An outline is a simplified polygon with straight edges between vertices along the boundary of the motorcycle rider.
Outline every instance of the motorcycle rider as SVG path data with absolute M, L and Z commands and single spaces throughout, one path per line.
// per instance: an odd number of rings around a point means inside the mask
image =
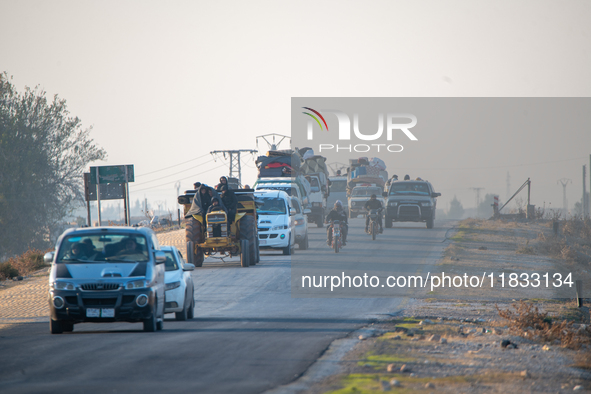
M 334 203 L 334 207 L 329 213 L 326 217 L 325 223 L 329 223 L 329 221 L 334 220 L 339 220 L 341 224 L 342 244 L 344 247 L 346 244 L 348 230 L 347 215 L 343 208 L 342 201 L 338 200 Z M 327 229 L 327 243 L 330 247 L 331 244 L 332 232 L 332 228 L 330 225 Z
M 365 208 L 368 212 L 373 209 L 377 209 L 381 210 L 383 206 L 382 207 L 382 202 L 380 202 L 377 198 L 376 194 L 372 194 L 370 198 L 365 204 Z M 381 211 L 378 215 L 379 231 L 381 234 L 383 231 L 381 213 Z M 370 219 L 369 215 L 366 215 L 366 218 L 365 231 L 368 232 L 369 221 Z

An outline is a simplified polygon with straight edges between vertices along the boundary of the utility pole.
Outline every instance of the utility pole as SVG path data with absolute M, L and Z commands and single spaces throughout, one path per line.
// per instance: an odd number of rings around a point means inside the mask
M 583 191 L 582 204 L 583 216 L 584 218 L 588 216 L 588 209 L 586 187 L 586 167 L 584 164 L 582 169 L 583 177 Z
M 562 184 L 563 188 L 563 212 L 565 219 L 567 214 L 568 210 L 568 207 L 566 193 L 566 188 L 568 184 L 573 182 L 569 179 L 563 178 L 558 181 L 558 183 Z
M 288 136 L 275 133 L 271 133 L 271 134 L 262 135 L 256 137 L 256 142 L 257 150 L 258 152 L 258 142 L 259 138 L 263 139 L 268 145 L 268 149 L 271 150 L 277 150 L 278 146 L 287 138 L 289 142 L 291 148 L 291 138 Z
M 472 187 L 474 188 L 469 188 L 476 192 L 476 208 L 478 211 L 478 207 L 480 202 L 480 190 L 484 190 L 486 188 L 480 187 Z
M 508 170 L 507 174 L 506 183 L 506 200 L 508 200 L 510 198 L 511 194 L 510 174 Z
M 245 153 L 256 154 L 258 150 L 248 150 L 245 149 L 241 150 L 231 150 L 213 151 L 209 153 L 214 157 L 214 162 L 219 154 L 223 155 L 223 159 L 229 158 L 230 163 L 229 168 L 229 177 L 234 177 L 238 179 L 240 187 L 242 186 L 241 177 L 241 153 Z

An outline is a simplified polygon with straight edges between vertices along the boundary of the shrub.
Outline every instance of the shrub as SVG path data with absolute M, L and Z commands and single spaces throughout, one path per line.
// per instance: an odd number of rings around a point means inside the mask
M 21 276 L 25 276 L 31 273 L 47 266 L 44 262 L 44 254 L 48 251 L 44 252 L 36 249 L 30 249 L 20 256 L 9 258 L 6 262 L 2 263 L 2 266 L 9 266 L 12 270 L 5 268 L 4 269 L 5 274 L 17 272 L 15 274 L 5 275 L 5 279 L 20 275 Z
M 19 275 L 19 272 L 9 263 L 11 262 L 3 262 L 5 263 L 0 263 L 0 280 L 3 280 L 10 279 Z

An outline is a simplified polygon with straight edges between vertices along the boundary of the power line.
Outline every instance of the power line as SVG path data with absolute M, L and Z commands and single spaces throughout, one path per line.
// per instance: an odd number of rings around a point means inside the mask
M 134 176 L 137 177 L 139 177 L 152 174 L 158 172 L 162 171 L 175 167 L 197 160 L 204 157 L 208 156 L 208 154 L 206 154 L 201 156 L 187 161 L 164 168 L 147 173 L 139 175 Z
M 139 183 L 135 183 L 129 186 L 131 187 L 138 186 L 164 179 L 193 169 L 205 164 L 209 163 L 209 161 L 206 162 L 202 163 L 201 163 L 187 169 L 171 174 L 158 178 L 152 180 Z
M 133 193 L 139 192 L 147 190 L 155 189 L 155 188 L 168 185 L 180 180 L 176 178 L 175 179 L 165 183 L 158 185 L 142 189 L 136 190 L 132 190 Z M 194 177 L 214 170 L 225 166 L 223 163 L 222 165 L 209 169 L 197 174 L 194 174 L 190 176 L 184 178 L 179 179 L 182 180 L 185 180 L 193 178 L 194 180 Z

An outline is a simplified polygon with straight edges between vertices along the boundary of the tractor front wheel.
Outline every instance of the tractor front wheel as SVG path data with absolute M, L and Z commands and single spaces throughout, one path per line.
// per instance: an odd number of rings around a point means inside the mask
M 192 256 L 191 262 L 197 267 L 202 267 L 204 259 L 204 254 L 201 248 L 200 249 L 197 245 L 203 242 L 203 228 L 201 223 L 193 217 L 187 218 L 186 229 L 187 255 L 189 259 Z

